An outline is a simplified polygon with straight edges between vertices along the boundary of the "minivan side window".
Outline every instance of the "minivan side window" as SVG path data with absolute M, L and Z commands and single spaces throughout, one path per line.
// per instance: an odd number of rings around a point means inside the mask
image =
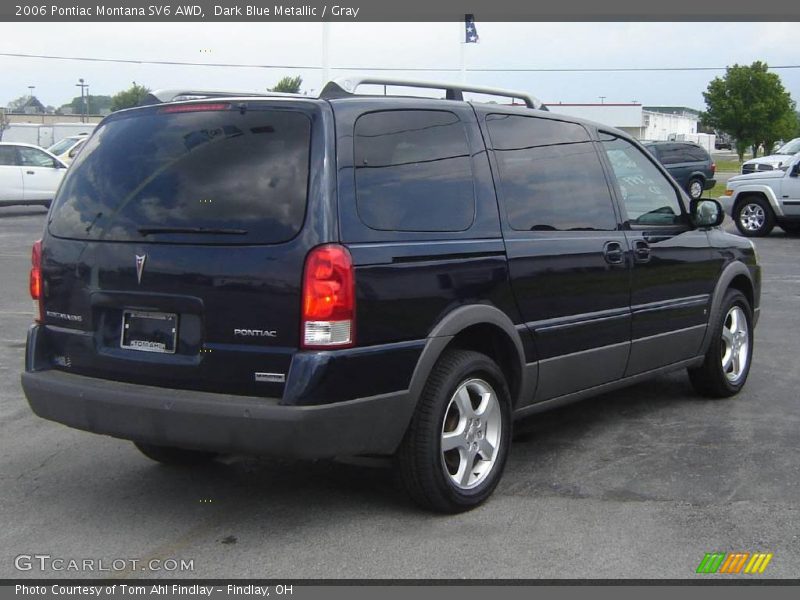
M 685 147 L 679 144 L 661 144 L 658 148 L 658 156 L 662 164 L 669 165 L 687 162 L 691 160 L 686 154 Z
M 645 154 L 630 142 L 619 137 L 603 134 L 601 140 L 617 180 L 623 204 L 631 224 L 648 225 L 673 225 L 683 222 L 683 216 L 677 192 L 665 177 Z
M 509 225 L 515 230 L 532 231 L 563 231 L 616 230 L 617 224 L 611 196 L 600 159 L 587 131 L 578 124 L 518 115 L 489 114 L 486 121 L 499 170 L 501 187 Z
M 464 125 L 453 112 L 438 110 L 398 110 L 367 113 L 359 117 L 355 125 L 354 151 L 357 211 L 364 224 L 373 229 L 391 231 L 446 232 L 467 230 L 475 217 L 475 197 L 470 153 Z

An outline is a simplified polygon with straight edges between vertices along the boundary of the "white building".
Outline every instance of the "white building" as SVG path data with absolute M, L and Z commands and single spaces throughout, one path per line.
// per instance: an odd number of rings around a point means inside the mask
M 664 107 L 648 106 L 643 108 L 643 124 L 644 132 L 643 139 L 658 140 L 680 139 L 681 135 L 690 136 L 698 133 L 700 112 L 686 107 Z
M 581 104 L 569 103 L 552 103 L 545 106 L 553 113 L 566 115 L 589 120 L 604 124 L 620 129 L 637 138 L 643 138 L 643 109 L 640 103 L 585 103 Z
M 698 142 L 713 149 L 713 137 L 698 133 L 700 112 L 687 107 L 659 106 L 644 106 L 638 103 L 594 103 L 586 104 L 564 103 L 552 103 L 546 105 L 550 111 L 602 123 L 622 130 L 639 139 L 648 140 L 682 140 Z M 704 138 L 711 137 L 710 142 Z

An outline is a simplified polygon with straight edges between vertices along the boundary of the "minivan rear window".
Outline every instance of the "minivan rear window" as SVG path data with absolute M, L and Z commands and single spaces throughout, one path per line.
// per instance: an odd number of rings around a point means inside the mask
M 48 230 L 55 236 L 90 240 L 236 244 L 279 243 L 293 238 L 302 227 L 306 208 L 311 128 L 310 118 L 298 111 L 232 108 L 217 104 L 217 110 L 171 111 L 167 106 L 108 120 L 96 130 L 70 169 L 56 198 Z

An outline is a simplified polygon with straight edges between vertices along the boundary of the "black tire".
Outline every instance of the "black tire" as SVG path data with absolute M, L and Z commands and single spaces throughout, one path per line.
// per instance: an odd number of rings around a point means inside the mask
M 753 345 L 752 309 L 748 300 L 739 290 L 729 289 L 724 297 L 718 313 L 714 316 L 715 322 L 711 323 L 711 342 L 703 363 L 700 367 L 688 369 L 689 378 L 696 391 L 705 397 L 718 398 L 730 397 L 738 393 L 746 383 L 752 361 Z M 732 380 L 723 368 L 723 360 L 725 356 L 726 343 L 723 338 L 723 329 L 729 321 L 729 314 L 734 307 L 739 307 L 745 316 L 748 346 L 746 350 L 746 362 L 740 374 Z
M 414 415 L 397 454 L 397 460 L 403 485 L 412 499 L 424 508 L 443 513 L 457 513 L 477 507 L 490 496 L 500 479 L 505 465 L 511 438 L 511 398 L 503 373 L 494 361 L 479 352 L 463 350 L 451 350 L 444 353 L 435 366 L 423 390 Z M 459 473 L 449 474 L 446 455 L 440 451 L 446 419 L 452 419 L 454 410 L 459 413 L 457 405 L 451 406 L 457 391 L 476 382 L 489 385 L 497 400 L 496 409 L 500 425 L 496 435 L 495 460 L 469 490 L 458 486 L 452 479 Z M 484 459 L 478 453 L 473 460 L 468 479 Z M 485 423 L 494 417 L 476 419 L 478 426 L 486 427 Z M 464 432 L 467 447 L 473 442 L 467 436 L 471 430 L 465 427 Z M 482 437 L 472 439 L 489 439 L 488 426 Z M 451 450 L 447 456 L 454 451 L 458 457 L 463 457 L 459 450 Z M 472 393 L 466 388 L 475 409 Z M 462 423 L 462 414 L 456 421 Z
M 686 190 L 691 199 L 696 200 L 702 197 L 705 185 L 705 181 L 699 177 L 692 177 L 688 182 L 686 186 Z
M 739 201 L 735 208 L 733 217 L 737 228 L 741 234 L 747 237 L 762 237 L 768 235 L 774 227 L 775 223 L 775 217 L 771 207 L 768 201 L 762 197 L 758 196 L 748 196 Z M 753 207 L 759 207 L 763 213 L 763 219 L 760 226 L 755 226 L 748 218 L 756 209 Z
M 217 456 L 217 453 L 205 451 L 193 450 L 164 446 L 155 445 L 142 442 L 133 442 L 136 447 L 146 456 L 155 461 L 166 465 L 179 466 L 187 466 L 204 464 L 210 462 Z

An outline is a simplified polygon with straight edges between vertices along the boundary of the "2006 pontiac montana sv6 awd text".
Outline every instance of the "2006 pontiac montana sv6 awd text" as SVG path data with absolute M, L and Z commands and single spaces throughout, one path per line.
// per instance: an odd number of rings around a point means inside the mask
M 356 87 L 370 79 L 331 82 L 319 98 L 212 94 L 154 94 L 151 104 L 106 116 L 73 164 L 53 203 L 43 239 L 34 245 L 30 284 L 40 312 L 28 335 L 24 392 L 37 415 L 81 429 L 132 440 L 146 456 L 167 463 L 192 463 L 235 452 L 310 458 L 356 455 L 392 455 L 406 489 L 423 507 L 452 512 L 471 508 L 489 497 L 503 472 L 515 418 L 684 367 L 699 393 L 720 397 L 738 393 L 748 376 L 760 298 L 760 271 L 752 242 L 719 229 L 723 213 L 715 200 L 691 201 L 653 156 L 623 132 L 545 111 L 525 93 L 409 82 L 403 84 L 444 89 L 446 99 L 356 95 Z M 522 99 L 526 106 L 465 101 L 467 91 Z

